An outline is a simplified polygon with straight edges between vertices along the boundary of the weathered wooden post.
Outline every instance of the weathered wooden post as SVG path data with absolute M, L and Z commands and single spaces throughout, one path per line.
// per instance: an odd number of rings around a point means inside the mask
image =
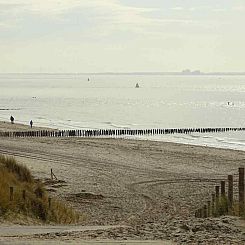
M 207 218 L 208 214 L 207 216 L 207 205 L 204 205 L 203 210 L 203 218 Z
M 221 181 L 221 197 L 224 198 L 225 198 L 225 181 Z
M 239 216 L 242 216 L 244 213 L 244 168 L 242 167 L 240 168 L 239 169 Z
M 231 209 L 233 205 L 233 175 L 228 175 L 228 205 L 229 209 Z
M 220 193 L 219 189 L 220 191 L 220 186 L 215 186 L 215 191 L 216 195 L 215 193 L 216 201 L 216 205 L 215 203 L 216 209 L 215 207 L 216 213 L 216 215 L 219 215 L 219 210 L 220 212 L 219 207 L 219 201 Z
M 48 199 L 49 210 L 51 207 L 51 200 L 52 200 L 50 196 Z
M 26 200 L 26 191 L 24 189 L 22 192 L 22 196 L 23 200 Z
M 228 208 L 226 195 L 225 186 L 226 182 L 225 181 L 221 181 L 221 203 L 220 207 L 221 205 L 220 210 L 222 215 L 227 213 L 228 212 Z
M 211 215 L 211 201 L 208 201 L 207 204 L 207 216 L 210 217 Z
M 55 180 L 53 179 L 58 180 L 51 167 L 51 180 Z
M 215 214 L 215 193 L 212 193 L 212 202 L 211 211 L 213 217 Z
M 203 218 L 203 208 L 200 208 L 199 210 L 200 214 L 200 218 Z
M 201 218 L 203 218 L 203 209 L 201 208 L 199 209 L 200 217 Z
M 201 218 L 201 216 L 200 207 L 197 211 L 197 217 L 200 218 Z
M 215 186 L 215 191 L 216 199 L 219 199 L 219 192 L 220 186 Z
M 13 201 L 13 187 L 10 187 L 10 201 Z

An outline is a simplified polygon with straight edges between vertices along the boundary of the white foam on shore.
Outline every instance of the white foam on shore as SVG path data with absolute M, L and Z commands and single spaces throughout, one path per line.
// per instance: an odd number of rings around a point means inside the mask
M 157 135 L 151 136 L 153 135 L 143 136 L 129 136 L 123 137 L 127 139 L 141 140 L 145 140 L 156 141 L 167 142 L 184 144 L 200 146 L 204 146 L 217 148 L 226 149 L 238 150 L 245 151 L 245 141 L 241 139 L 235 138 L 227 137 L 228 135 L 225 136 L 225 132 L 221 134 L 210 134 L 208 135 L 202 134 L 189 135 L 185 134 L 165 135 Z M 232 135 L 232 132 L 227 134 Z M 234 132 L 234 135 L 238 133 Z M 244 131 L 242 134 L 245 135 Z

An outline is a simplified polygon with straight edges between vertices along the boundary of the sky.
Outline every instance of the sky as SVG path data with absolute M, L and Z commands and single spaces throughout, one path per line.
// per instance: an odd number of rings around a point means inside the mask
M 245 72 L 245 30 L 244 26 L 245 20 L 245 0 L 121 0 L 0 0 L 0 72 L 128 72 L 181 71 L 185 69 L 198 70 L 206 72 L 222 71 Z

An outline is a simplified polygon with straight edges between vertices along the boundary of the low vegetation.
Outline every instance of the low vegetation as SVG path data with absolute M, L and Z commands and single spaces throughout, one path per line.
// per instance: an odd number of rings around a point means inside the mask
M 43 185 L 40 181 L 36 181 L 31 174 L 28 168 L 16 162 L 16 160 L 12 157 L 8 157 L 0 154 L 0 217 L 5 218 L 11 216 L 21 215 L 30 218 L 38 220 L 42 222 L 49 223 L 58 223 L 62 224 L 75 223 L 79 221 L 79 214 L 61 202 L 49 197 Z M 11 191 L 14 194 L 11 196 Z

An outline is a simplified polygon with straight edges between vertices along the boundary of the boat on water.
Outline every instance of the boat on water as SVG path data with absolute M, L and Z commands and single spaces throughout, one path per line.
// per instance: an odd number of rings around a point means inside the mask
M 135 88 L 139 88 L 139 84 L 137 83 L 136 82 Z

